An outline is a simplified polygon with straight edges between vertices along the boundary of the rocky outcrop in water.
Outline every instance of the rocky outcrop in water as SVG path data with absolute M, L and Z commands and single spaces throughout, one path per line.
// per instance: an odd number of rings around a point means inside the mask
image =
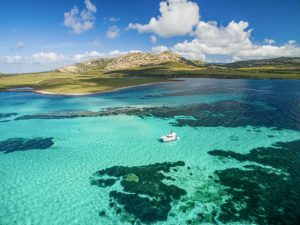
M 115 116 L 113 115 L 127 115 L 138 116 L 142 118 L 149 117 L 154 117 L 163 119 L 168 118 L 174 118 L 176 122 L 172 122 L 172 126 L 184 126 L 199 127 L 203 126 L 208 127 L 214 127 L 218 126 L 231 127 L 253 126 L 258 127 L 262 126 L 277 129 L 289 129 L 300 130 L 300 117 L 290 113 L 291 117 L 287 114 L 286 109 L 269 109 L 259 105 L 236 101 L 229 100 L 227 101 L 221 101 L 208 104 L 195 104 L 170 107 L 166 106 L 158 107 L 145 107 L 143 108 L 127 107 L 107 108 L 97 112 L 87 111 L 65 111 L 23 116 L 17 117 L 16 120 L 35 119 L 68 119 L 82 117 Z M 288 115 L 283 117 L 283 113 Z
M 215 150 L 208 153 L 221 158 L 234 159 L 243 162 L 255 163 L 257 164 L 247 165 L 242 168 L 232 168 L 214 171 L 218 178 L 217 182 L 225 186 L 225 190 L 230 197 L 222 204 L 220 213 L 218 219 L 224 223 L 229 223 L 245 221 L 249 221 L 255 224 L 277 224 L 281 225 L 290 224 L 300 224 L 300 194 L 299 190 L 300 184 L 300 140 L 290 142 L 279 142 L 270 147 L 262 147 L 251 150 L 249 154 L 242 154 L 232 151 Z
M 53 138 L 35 138 L 31 139 L 19 138 L 12 138 L 2 141 L 0 141 L 0 152 L 4 152 L 6 154 L 18 151 L 24 151 L 36 149 L 41 150 L 47 149 L 54 145 Z
M 179 200 L 182 196 L 186 195 L 186 191 L 183 189 L 172 184 L 167 184 L 162 181 L 165 180 L 174 180 L 174 178 L 166 175 L 173 167 L 182 167 L 186 164 L 183 161 L 173 162 L 158 163 L 142 166 L 127 167 L 125 166 L 115 166 L 96 172 L 91 180 L 91 185 L 95 185 L 102 188 L 113 186 L 116 182 L 119 182 L 123 189 L 122 191 L 116 190 L 111 190 L 109 194 L 110 200 L 109 205 L 115 209 L 116 214 L 127 213 L 134 216 L 134 220 L 149 223 L 160 221 L 166 221 L 171 208 L 171 203 L 175 200 Z M 125 212 L 122 212 L 121 208 L 124 208 Z M 103 215 L 102 211 L 100 211 L 99 215 Z
M 6 118 L 18 115 L 17 113 L 0 113 L 0 119 Z

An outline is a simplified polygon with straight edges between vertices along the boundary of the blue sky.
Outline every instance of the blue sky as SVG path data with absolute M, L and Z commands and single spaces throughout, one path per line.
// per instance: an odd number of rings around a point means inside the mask
M 45 1 L 29 0 L 25 1 L 17 0 L 0 0 L 0 71 L 9 73 L 18 72 L 28 72 L 52 69 L 64 65 L 99 57 L 114 57 L 132 51 L 160 52 L 169 49 L 188 58 L 205 60 L 212 62 L 218 61 L 227 62 L 246 59 L 269 58 L 283 56 L 300 56 L 300 0 L 263 0 L 242 1 L 226 0 L 163 0 L 129 0 L 125 1 L 115 0 L 91 0 Z

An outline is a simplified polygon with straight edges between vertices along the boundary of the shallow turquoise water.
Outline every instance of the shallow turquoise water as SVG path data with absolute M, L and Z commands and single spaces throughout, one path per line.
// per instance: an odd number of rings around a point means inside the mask
M 182 212 L 182 201 L 172 201 L 172 208 L 166 221 L 151 221 L 155 224 L 189 224 L 189 220 L 194 224 L 212 224 L 213 220 L 200 221 L 194 219 L 199 212 L 211 214 L 213 209 L 220 213 L 222 212 L 221 206 L 230 196 L 226 191 L 223 183 L 213 181 L 208 177 L 215 176 L 215 171 L 223 171 L 228 168 L 237 168 L 243 170 L 245 165 L 256 165 L 256 162 L 216 157 L 207 152 L 214 150 L 231 150 L 238 153 L 245 154 L 258 147 L 269 147 L 278 142 L 292 142 L 300 139 L 300 118 L 298 113 L 300 109 L 300 81 L 268 81 L 190 79 L 180 82 L 152 85 L 124 90 L 107 94 L 78 97 L 47 96 L 24 92 L 0 93 L 0 113 L 16 113 L 18 114 L 0 120 L 0 141 L 16 138 L 34 139 L 38 137 L 52 137 L 54 145 L 45 150 L 31 149 L 24 151 L 16 151 L 6 154 L 0 152 L 0 225 L 17 224 L 43 224 L 47 225 L 66 224 L 131 224 L 134 217 L 123 209 L 121 215 L 117 215 L 115 211 L 109 207 L 109 193 L 112 189 L 122 191 L 122 185 L 105 188 L 90 185 L 90 178 L 95 171 L 115 166 L 138 166 L 156 163 L 183 161 L 190 167 L 193 175 L 189 175 L 184 169 L 171 175 L 177 179 L 173 183 L 188 193 L 181 199 L 195 202 L 195 206 Z M 119 107 L 156 107 L 159 111 L 162 106 L 178 107 L 181 111 L 186 105 L 203 104 L 207 107 L 216 103 L 221 103 L 216 109 L 217 113 L 215 117 L 191 119 L 205 122 L 205 125 L 197 125 L 180 121 L 180 117 L 188 119 L 192 116 L 181 112 L 176 116 L 162 116 L 154 115 L 147 117 L 126 114 L 95 117 L 62 118 L 58 119 L 27 119 L 13 120 L 19 117 L 43 113 L 83 111 L 98 111 L 104 108 Z M 222 115 L 222 104 L 231 101 L 224 111 L 229 112 L 231 106 L 236 114 L 230 116 L 231 124 L 216 125 L 212 122 L 228 115 Z M 182 137 L 179 141 L 165 144 L 158 141 L 158 138 L 170 130 L 174 130 Z M 241 221 L 232 218 L 230 223 L 245 224 L 263 224 L 249 212 L 248 219 Z M 215 220 L 220 224 L 229 222 L 216 216 Z M 252 114 L 248 112 L 251 106 L 260 108 Z M 265 120 L 261 118 L 260 111 L 269 113 Z M 282 122 L 277 119 L 278 114 L 288 118 Z M 105 210 L 105 216 L 99 216 L 99 210 Z M 234 104 L 246 104 L 236 108 Z M 212 114 L 210 107 L 207 113 Z M 176 121 L 180 125 L 175 127 Z M 269 166 L 262 163 L 262 167 Z

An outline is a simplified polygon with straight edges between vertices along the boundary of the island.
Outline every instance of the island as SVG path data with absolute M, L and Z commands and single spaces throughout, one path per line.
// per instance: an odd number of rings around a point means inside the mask
M 215 78 L 238 79 L 300 79 L 300 57 L 283 57 L 271 59 L 241 61 L 225 64 L 218 64 L 208 63 L 197 60 L 190 60 L 170 51 L 166 51 L 161 53 L 148 53 L 140 52 L 130 53 L 114 58 L 102 58 L 94 59 L 84 62 L 59 68 L 55 70 L 51 71 L 35 73 L 17 74 L 0 74 L 0 91 L 23 90 L 27 90 L 45 94 L 80 95 L 99 93 L 116 90 L 123 88 L 160 82 L 172 81 L 177 78 Z

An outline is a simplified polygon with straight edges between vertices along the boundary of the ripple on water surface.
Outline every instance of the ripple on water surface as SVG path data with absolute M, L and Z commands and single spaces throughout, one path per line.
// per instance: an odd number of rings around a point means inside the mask
M 64 97 L 35 95 L 31 93 L 1 93 L 1 117 L 8 122 L 0 123 L 0 178 L 0 196 L 2 203 L 0 207 L 0 224 L 46 224 L 88 225 L 145 223 L 162 224 L 224 224 L 228 223 L 249 224 L 296 224 L 299 220 L 299 196 L 298 191 L 300 174 L 299 155 L 299 82 L 288 84 L 284 81 L 231 81 L 199 79 L 199 80 L 156 85 L 108 94 L 73 98 Z M 42 118 L 14 120 L 23 116 L 47 115 L 68 110 L 68 116 L 83 111 L 99 112 L 104 109 L 117 107 L 125 108 L 131 105 L 140 110 L 117 113 L 113 110 L 109 115 L 81 117 L 83 116 L 48 119 Z M 162 143 L 158 141 L 159 136 L 173 129 L 182 137 L 178 142 Z M 3 153 L 5 148 L 14 149 L 8 154 Z M 290 87 L 287 92 L 284 87 Z

